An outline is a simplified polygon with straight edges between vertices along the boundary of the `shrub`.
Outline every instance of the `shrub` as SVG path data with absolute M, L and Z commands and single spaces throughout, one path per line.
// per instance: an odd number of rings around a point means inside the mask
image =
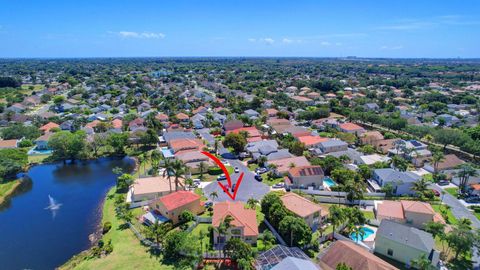
M 105 234 L 109 232 L 112 226 L 111 222 L 108 221 L 104 223 L 102 231 L 102 234 Z
M 215 168 L 210 168 L 208 171 L 209 174 L 212 175 L 219 175 L 223 173 L 222 169 L 217 167 L 213 167 Z

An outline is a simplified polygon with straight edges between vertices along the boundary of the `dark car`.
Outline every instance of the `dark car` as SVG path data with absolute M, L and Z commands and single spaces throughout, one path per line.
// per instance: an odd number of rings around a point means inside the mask
M 231 190 L 231 192 L 234 192 L 236 185 L 237 184 L 233 184 Z
M 436 197 L 440 196 L 440 192 L 438 190 L 432 189 L 431 189 L 435 196 L 438 196 Z
M 437 184 L 441 186 L 445 186 L 450 184 L 451 183 L 447 180 L 439 180 Z
M 253 164 L 257 162 L 256 160 L 252 159 L 251 159 L 247 161 L 247 164 Z
M 254 178 L 256 179 L 254 180 L 261 181 L 263 180 L 261 175 L 256 174 Z
M 470 196 L 472 197 L 467 197 L 465 200 L 466 202 L 471 203 L 479 203 L 480 201 L 480 197 L 478 196 Z

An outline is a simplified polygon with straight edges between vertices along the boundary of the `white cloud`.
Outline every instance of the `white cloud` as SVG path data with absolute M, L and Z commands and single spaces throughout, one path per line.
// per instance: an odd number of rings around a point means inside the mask
M 258 42 L 259 43 L 263 43 L 268 45 L 272 45 L 275 41 L 274 39 L 270 38 L 257 38 L 259 39 L 253 38 L 248 38 L 247 40 L 250 42 L 254 43 Z
M 120 37 L 125 38 L 132 38 L 151 39 L 161 39 L 165 38 L 165 34 L 161 33 L 147 32 L 139 32 L 125 31 L 121 31 L 117 33 Z
M 381 46 L 380 49 L 383 50 L 399 50 L 404 48 L 403 45 L 389 46 L 383 45 L 385 46 Z
M 330 46 L 331 44 L 331 43 L 326 41 L 322 41 L 321 43 L 320 41 L 320 45 L 325 46 Z
M 287 38 L 283 38 L 282 42 L 288 44 L 295 42 L 292 40 Z

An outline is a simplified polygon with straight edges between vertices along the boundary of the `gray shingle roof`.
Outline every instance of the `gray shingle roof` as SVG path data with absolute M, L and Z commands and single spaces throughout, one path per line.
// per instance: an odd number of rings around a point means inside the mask
M 374 173 L 385 182 L 396 182 L 400 181 L 404 183 L 407 182 L 416 182 L 421 177 L 411 172 L 403 172 L 399 171 L 389 168 L 385 168 L 383 169 L 378 169 L 374 170 Z
M 395 242 L 408 246 L 430 253 L 433 248 L 435 243 L 433 238 L 431 234 L 413 227 L 412 227 L 384 219 L 381 222 L 376 234 L 380 236 Z

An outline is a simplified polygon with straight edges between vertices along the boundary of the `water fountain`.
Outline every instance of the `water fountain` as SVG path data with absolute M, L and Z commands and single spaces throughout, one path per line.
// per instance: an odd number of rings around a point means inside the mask
M 48 210 L 51 210 L 53 218 L 55 218 L 57 212 L 60 208 L 62 204 L 55 201 L 55 199 L 49 195 L 48 194 L 49 200 L 49 206 L 48 206 L 44 209 Z

